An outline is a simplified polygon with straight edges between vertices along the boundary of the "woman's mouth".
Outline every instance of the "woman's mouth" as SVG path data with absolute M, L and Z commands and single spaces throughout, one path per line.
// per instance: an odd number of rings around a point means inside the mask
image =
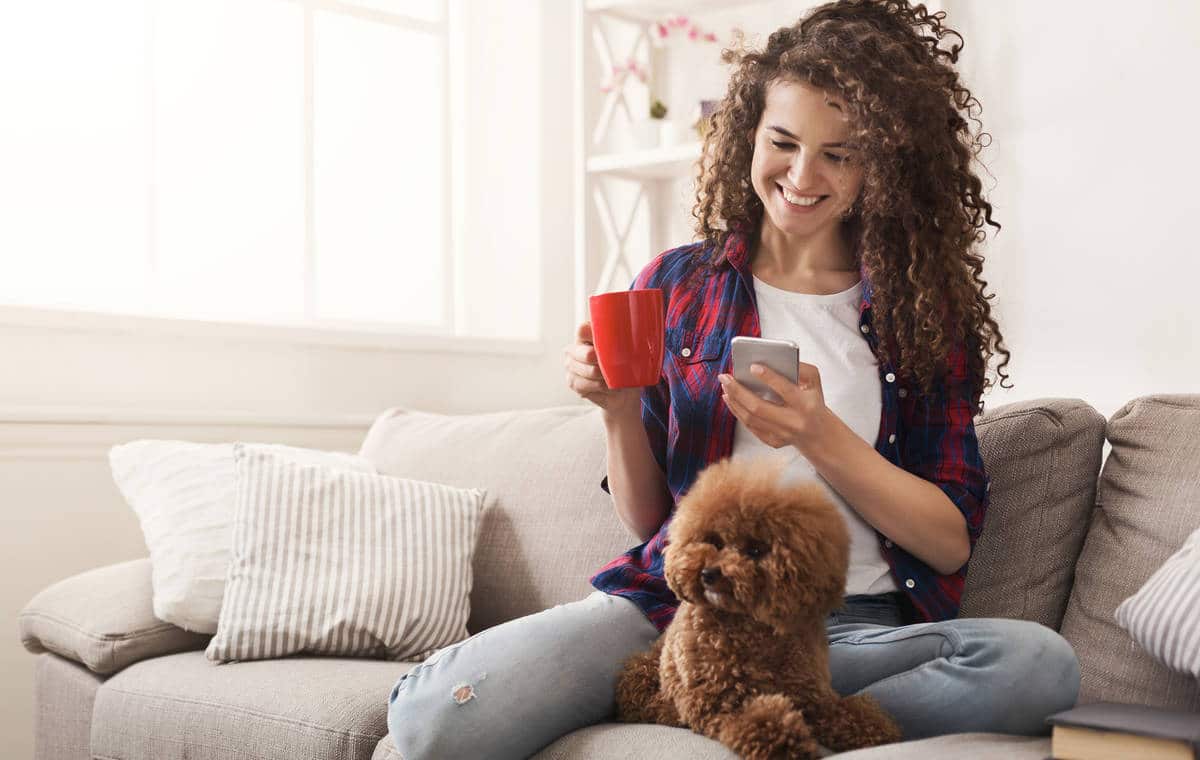
M 829 195 L 813 196 L 794 195 L 789 191 L 785 190 L 782 186 L 777 184 L 778 192 L 786 207 L 791 211 L 798 213 L 806 213 L 810 212 L 822 203 Z

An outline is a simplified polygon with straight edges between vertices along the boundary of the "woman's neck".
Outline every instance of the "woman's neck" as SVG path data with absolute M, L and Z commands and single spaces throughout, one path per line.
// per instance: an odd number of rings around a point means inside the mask
M 751 269 L 754 275 L 767 283 L 782 289 L 822 294 L 841 292 L 859 280 L 859 267 L 849 245 L 835 228 L 824 236 L 804 239 L 788 238 L 765 219 L 751 252 Z

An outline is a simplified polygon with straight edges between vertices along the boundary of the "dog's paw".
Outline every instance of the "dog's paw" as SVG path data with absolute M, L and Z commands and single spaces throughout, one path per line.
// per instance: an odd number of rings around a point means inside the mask
M 838 752 L 843 752 L 902 741 L 901 729 L 873 698 L 867 695 L 856 695 L 849 697 L 831 700 L 805 706 L 804 710 L 813 732 L 825 745 Z
M 747 760 L 773 760 L 820 757 L 820 750 L 801 712 L 793 708 L 791 700 L 780 694 L 755 696 L 747 701 L 738 715 L 730 718 L 722 728 L 719 740 Z

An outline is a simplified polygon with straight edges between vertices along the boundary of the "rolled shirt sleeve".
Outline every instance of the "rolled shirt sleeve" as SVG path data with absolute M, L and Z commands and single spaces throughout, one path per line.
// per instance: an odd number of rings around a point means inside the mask
M 906 470 L 937 485 L 964 516 L 972 550 L 981 533 L 986 509 L 988 479 L 980 452 L 974 422 L 973 392 L 967 370 L 967 355 L 965 345 L 953 349 L 948 357 L 948 372 L 944 381 L 931 397 L 911 392 L 899 401 L 906 432 L 902 461 Z

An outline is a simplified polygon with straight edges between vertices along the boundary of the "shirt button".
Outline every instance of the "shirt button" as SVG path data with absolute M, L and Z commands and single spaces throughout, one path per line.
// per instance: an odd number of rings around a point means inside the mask
M 912 579 L 907 579 L 905 582 L 905 586 L 910 589 L 914 588 L 916 584 L 915 583 Z
M 691 349 L 685 346 L 680 352 L 684 358 L 690 357 L 691 353 Z
M 890 434 L 888 440 L 889 444 L 894 444 L 896 439 L 896 435 L 894 434 Z
M 868 333 L 870 329 L 869 325 L 863 324 L 860 328 L 863 333 Z
M 885 539 L 884 543 L 885 547 L 890 548 L 894 546 L 893 542 L 889 539 Z
M 898 396 L 901 398 L 905 398 L 907 395 L 907 390 L 901 387 L 898 391 Z
M 888 383 L 892 383 L 895 382 L 896 376 L 890 372 L 886 374 L 885 378 Z

